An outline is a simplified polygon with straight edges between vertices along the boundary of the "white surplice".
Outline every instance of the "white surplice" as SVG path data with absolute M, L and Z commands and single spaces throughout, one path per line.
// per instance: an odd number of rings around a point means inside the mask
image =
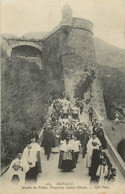
M 91 167 L 92 157 L 93 149 L 99 149 L 99 146 L 101 146 L 101 144 L 100 140 L 96 137 L 95 139 L 90 138 L 90 139 L 87 144 L 87 149 L 86 162 L 86 167 L 89 168 Z M 93 146 L 92 142 L 96 142 L 98 144 L 95 146 Z
M 19 178 L 20 182 L 25 182 L 25 175 L 28 170 L 29 170 L 29 166 L 25 158 L 22 158 L 20 161 L 18 158 L 14 159 L 11 163 L 7 173 L 8 173 L 8 177 L 7 175 L 9 183 L 12 179 L 14 175 L 17 175 Z M 20 168 L 17 170 L 16 171 L 13 167 L 14 165 L 18 165 L 22 168 Z

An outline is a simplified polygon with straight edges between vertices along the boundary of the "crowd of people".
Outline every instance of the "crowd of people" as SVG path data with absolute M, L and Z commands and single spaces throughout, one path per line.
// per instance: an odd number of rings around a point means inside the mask
M 34 127 L 30 136 L 31 141 L 22 152 L 24 153 L 18 153 L 17 158 L 14 160 L 12 162 L 9 169 L 9 181 L 37 181 L 38 174 L 42 173 L 41 164 L 41 147 L 45 148 L 44 149 L 44 154 L 46 155 L 46 159 L 49 160 L 52 153 L 59 153 L 58 168 L 62 171 L 68 172 L 74 170 L 72 169 L 77 168 L 79 157 L 80 152 L 83 159 L 86 158 L 86 166 L 88 169 L 88 174 L 90 177 L 91 182 L 95 182 L 102 183 L 109 181 L 114 181 L 116 174 L 116 169 L 112 165 L 106 153 L 107 145 L 102 124 L 93 116 L 94 109 L 91 107 L 88 109 L 89 121 L 86 122 L 80 121 L 84 108 L 84 103 L 77 98 L 74 104 L 70 102 L 70 96 L 68 95 L 53 100 L 49 98 L 48 105 L 48 115 L 47 120 L 43 128 L 42 135 L 42 141 L 38 144 L 37 142 L 39 137 Z

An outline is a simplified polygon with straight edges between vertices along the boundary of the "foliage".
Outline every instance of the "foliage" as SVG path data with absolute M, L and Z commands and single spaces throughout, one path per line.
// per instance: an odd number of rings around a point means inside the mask
M 91 86 L 92 83 L 94 79 L 95 74 L 93 70 L 85 70 L 87 71 L 83 71 L 80 75 L 79 73 L 79 80 L 75 87 L 75 98 L 83 99 L 84 97 L 84 95 L 88 90 Z
M 13 58 L 9 59 L 3 51 L 1 51 L 2 61 L 2 66 L 1 70 L 2 78 L 2 83 L 1 87 L 2 91 L 1 103 L 2 107 L 1 135 L 2 136 L 1 141 L 2 148 L 1 153 L 1 157 L 2 163 L 8 164 L 15 156 L 17 152 L 22 152 L 26 145 L 29 141 L 29 136 L 33 127 L 34 127 L 39 131 L 42 127 L 46 119 L 47 107 L 47 101 L 49 94 L 47 94 L 45 85 L 46 80 L 44 72 L 41 70 L 39 68 L 35 62 L 28 61 L 23 58 Z

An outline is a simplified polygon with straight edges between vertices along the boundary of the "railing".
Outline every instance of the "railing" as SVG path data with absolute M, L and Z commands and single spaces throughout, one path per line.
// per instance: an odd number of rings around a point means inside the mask
M 94 112 L 94 116 L 96 116 L 97 120 L 101 122 L 103 126 L 104 130 L 104 132 L 107 143 L 108 148 L 107 148 L 110 154 L 114 160 L 117 166 L 125 178 L 125 164 L 121 157 L 118 153 L 116 149 L 114 147 L 107 135 L 105 131 L 105 125 L 104 121 L 105 121 L 102 116 L 101 118 L 100 116 L 95 110 Z
M 38 142 L 39 145 L 42 141 L 43 135 L 43 129 L 44 131 L 45 123 L 44 125 L 40 131 L 38 137 L 39 135 L 39 138 L 37 142 Z
M 1 173 L 0 175 L 1 177 L 4 173 L 5 175 L 5 172 L 9 169 L 10 165 L 8 165 L 8 166 L 4 168 L 4 170 L 0 172 Z

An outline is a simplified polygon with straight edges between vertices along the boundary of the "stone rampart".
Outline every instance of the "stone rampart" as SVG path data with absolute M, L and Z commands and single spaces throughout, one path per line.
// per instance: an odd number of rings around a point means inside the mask
M 78 28 L 86 30 L 92 33 L 92 29 L 93 25 L 89 20 L 87 20 L 80 18 L 72 18 L 72 25 L 71 26 L 75 28 Z

